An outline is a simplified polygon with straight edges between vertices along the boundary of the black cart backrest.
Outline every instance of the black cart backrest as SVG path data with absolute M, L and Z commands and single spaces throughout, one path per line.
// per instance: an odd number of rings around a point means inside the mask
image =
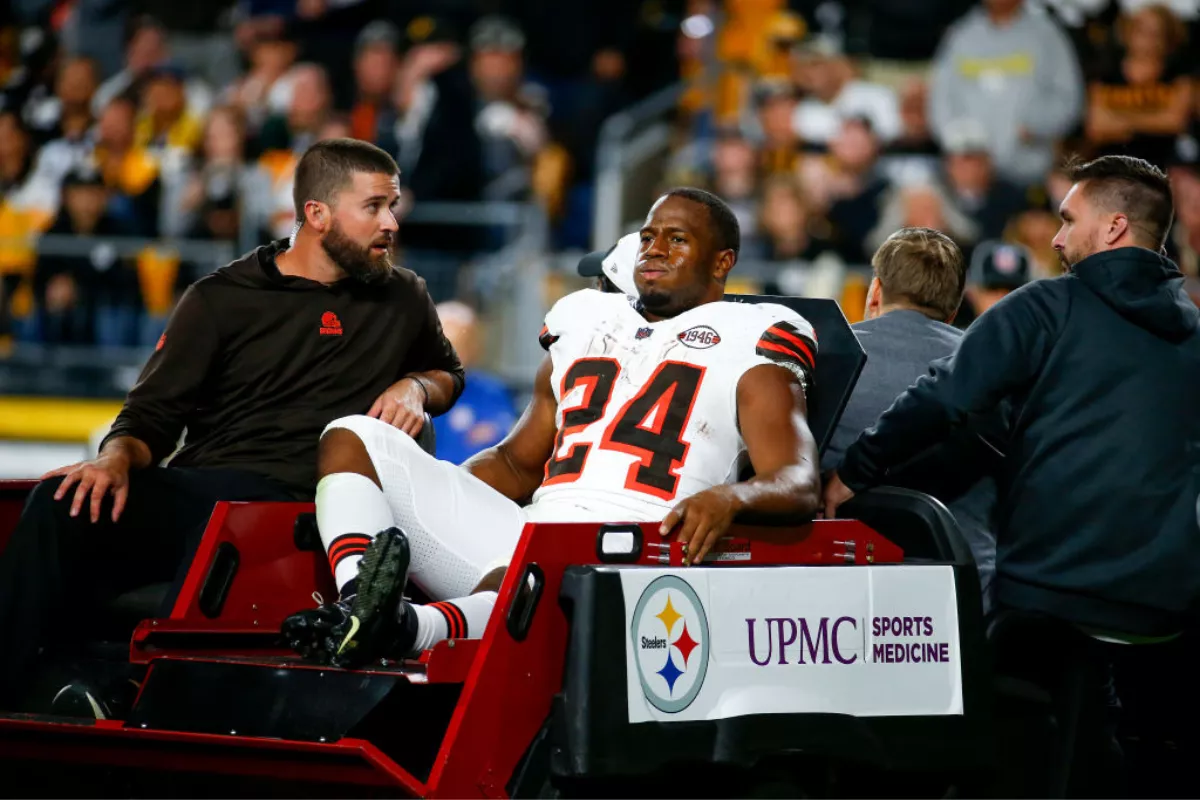
M 818 444 L 819 453 L 823 454 L 850 397 L 867 357 L 837 303 L 832 299 L 758 295 L 731 295 L 724 297 L 727 302 L 760 303 L 775 303 L 789 308 L 801 315 L 812 325 L 817 337 L 816 366 L 814 384 L 808 394 L 808 424 Z

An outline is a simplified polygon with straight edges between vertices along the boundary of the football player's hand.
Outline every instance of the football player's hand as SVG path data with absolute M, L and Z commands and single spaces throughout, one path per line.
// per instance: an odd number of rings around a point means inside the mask
M 76 486 L 70 511 L 70 517 L 77 517 L 90 496 L 90 520 L 94 523 L 98 522 L 102 502 L 106 494 L 111 491 L 113 496 L 112 521 L 116 522 L 124 509 L 128 495 L 130 465 L 126 458 L 116 455 L 108 455 L 89 461 L 81 462 L 57 469 L 42 476 L 41 480 L 61 475 L 65 476 L 55 493 L 54 500 L 62 500 L 72 486 Z
M 679 529 L 676 539 L 684 544 L 683 564 L 687 566 L 699 563 L 715 543 L 728 531 L 739 508 L 739 500 L 730 486 L 716 486 L 692 496 L 679 503 L 664 519 L 660 527 L 660 533 L 665 536 L 678 525 Z
M 844 484 L 835 470 L 825 484 L 823 493 L 824 505 L 824 518 L 829 519 L 835 518 L 838 507 L 854 497 L 855 493 Z
M 423 427 L 425 410 L 424 405 L 426 394 L 421 384 L 414 378 L 406 377 L 389 387 L 374 403 L 367 414 L 403 431 L 414 438 L 419 434 Z

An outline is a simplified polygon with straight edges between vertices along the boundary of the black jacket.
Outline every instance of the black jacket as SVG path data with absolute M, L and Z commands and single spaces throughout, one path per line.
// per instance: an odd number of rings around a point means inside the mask
M 148 444 L 155 464 L 171 453 L 182 430 L 187 429 L 185 444 L 171 462 L 173 466 L 244 469 L 278 480 L 301 497 L 311 497 L 315 489 L 317 446 L 323 427 L 338 417 L 367 413 L 378 396 L 405 374 L 440 369 L 454 377 L 456 400 L 463 387 L 463 370 L 454 349 L 444 335 L 423 279 L 401 267 L 383 284 L 366 285 L 350 277 L 329 285 L 279 273 L 274 257 L 287 248 L 287 239 L 262 247 L 193 284 L 181 298 L 156 349 L 107 436 L 131 435 Z
M 1001 499 L 997 522 L 996 599 L 1000 604 L 1049 613 L 1080 624 L 1148 636 L 1176 631 L 1200 606 L 1200 530 L 1196 521 L 1200 485 L 1200 313 L 1182 289 L 1183 277 L 1171 261 L 1142 248 L 1125 248 L 1088 257 L 1064 277 L 1032 283 L 1016 291 L 979 318 L 966 333 L 955 356 L 937 362 L 848 450 L 839 475 L 852 490 L 887 481 L 887 472 L 1008 398 L 1012 404 L 1011 428 L 999 479 Z

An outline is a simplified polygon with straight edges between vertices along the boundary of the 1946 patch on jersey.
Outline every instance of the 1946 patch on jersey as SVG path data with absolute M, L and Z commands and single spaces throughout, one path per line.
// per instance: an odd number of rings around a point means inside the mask
M 712 327 L 705 325 L 699 325 L 691 328 L 678 334 L 678 340 L 684 345 L 694 349 L 707 349 L 720 343 L 721 337 Z

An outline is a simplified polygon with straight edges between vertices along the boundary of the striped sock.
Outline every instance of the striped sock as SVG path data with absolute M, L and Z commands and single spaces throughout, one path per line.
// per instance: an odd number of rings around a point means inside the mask
M 371 479 L 356 473 L 334 473 L 321 479 L 317 486 L 315 502 L 318 528 L 341 598 L 345 599 L 354 592 L 353 584 L 362 555 L 378 533 L 394 524 L 392 514 L 386 498 L 382 491 Z
M 417 636 L 412 649 L 413 656 L 431 647 L 439 641 L 455 638 L 481 638 L 497 598 L 497 592 L 488 591 L 474 594 L 461 598 L 424 605 L 413 605 L 409 607 L 416 616 L 418 624 Z

